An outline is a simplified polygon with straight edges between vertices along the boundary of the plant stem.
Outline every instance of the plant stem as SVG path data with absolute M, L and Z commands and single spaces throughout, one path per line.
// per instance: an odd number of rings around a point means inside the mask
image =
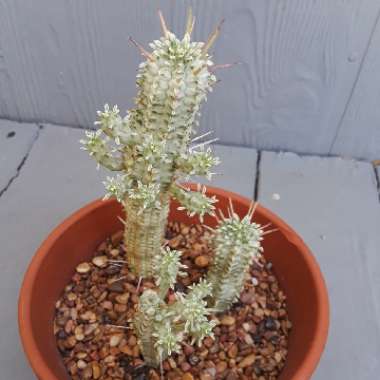
M 127 200 L 126 205 L 126 219 L 124 240 L 126 248 L 127 260 L 132 270 L 139 276 L 144 278 L 153 276 L 153 260 L 156 255 L 159 254 L 163 239 L 166 226 L 169 207 L 169 199 L 166 197 L 161 203 L 161 209 L 151 208 L 139 213 L 139 205 L 135 204 L 132 200 Z

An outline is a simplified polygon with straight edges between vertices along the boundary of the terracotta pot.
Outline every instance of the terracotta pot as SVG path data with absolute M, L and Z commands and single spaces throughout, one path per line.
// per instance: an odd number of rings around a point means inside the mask
M 19 299 L 19 328 L 24 350 L 35 373 L 40 380 L 58 380 L 69 379 L 56 346 L 55 338 L 53 334 L 53 320 L 55 303 L 73 274 L 78 263 L 89 259 L 98 245 L 106 238 L 123 227 L 117 216 L 123 214 L 120 204 L 113 200 L 105 201 L 98 200 L 89 204 L 72 215 L 56 228 L 41 245 L 33 259 L 25 275 Z M 278 279 L 288 298 L 288 311 L 290 319 L 293 323 L 293 328 L 289 338 L 289 349 L 286 364 L 279 380 L 307 380 L 317 366 L 327 338 L 329 319 L 329 306 L 325 283 L 318 266 L 310 251 L 298 235 L 283 221 L 265 208 L 259 206 L 254 217 L 256 222 L 264 224 L 271 222 L 279 231 L 268 235 L 264 242 L 264 254 L 273 264 Z M 225 211 L 228 204 L 228 198 L 231 198 L 236 212 L 243 215 L 247 210 L 251 201 L 236 194 L 215 188 L 209 187 L 208 194 L 218 197 L 217 207 Z M 169 219 L 189 223 L 197 222 L 197 218 L 188 218 L 184 212 L 177 211 L 177 203 L 172 201 Z M 208 216 L 204 222 L 211 226 L 215 226 L 215 220 Z

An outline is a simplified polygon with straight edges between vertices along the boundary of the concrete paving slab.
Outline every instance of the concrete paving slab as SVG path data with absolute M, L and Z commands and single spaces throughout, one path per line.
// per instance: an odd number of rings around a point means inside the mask
M 292 226 L 302 237 L 314 253 L 320 265 L 328 285 L 331 309 L 331 320 L 329 338 L 325 353 L 312 380 L 340 379 L 351 380 L 372 380 L 378 378 L 380 371 L 380 258 L 379 254 L 380 240 L 380 206 L 372 164 L 334 158 L 302 157 L 289 153 L 275 153 L 263 152 L 260 165 L 259 200 L 262 204 L 275 212 Z
M 218 145 L 214 145 L 213 149 L 216 156 L 220 157 L 221 163 L 215 167 L 216 176 L 215 174 L 210 182 L 204 178 L 194 177 L 193 180 L 208 185 L 223 188 L 238 193 L 251 199 L 253 199 L 256 175 L 257 151 L 251 148 Z
M 30 150 L 38 134 L 38 126 L 34 124 L 19 123 L 5 120 L 0 120 L 0 194 L 5 191 L 14 177 L 17 176 L 19 167 L 22 165 L 24 159 Z

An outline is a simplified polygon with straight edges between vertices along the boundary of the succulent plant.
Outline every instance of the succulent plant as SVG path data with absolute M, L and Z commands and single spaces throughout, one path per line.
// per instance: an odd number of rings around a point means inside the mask
M 220 162 L 206 145 L 214 140 L 202 141 L 209 133 L 194 138 L 201 104 L 216 81 L 214 70 L 219 66 L 213 64 L 208 52 L 219 33 L 220 26 L 213 32 L 206 43 L 190 41 L 195 19 L 189 11 L 184 37 L 180 40 L 168 29 L 161 13 L 159 13 L 164 36 L 149 45 L 153 51 L 149 52 L 132 39 L 146 61 L 140 64 L 137 76 L 138 93 L 135 102 L 135 108 L 128 111 L 126 116 L 122 117 L 117 106 L 110 108 L 107 104 L 103 111 L 98 112 L 98 131 L 87 131 L 87 138 L 82 140 L 83 148 L 101 165 L 119 174 L 106 180 L 107 197 L 114 196 L 124 205 L 127 216 L 125 224 L 125 242 L 128 260 L 131 267 L 140 277 L 153 276 L 153 258 L 161 252 L 161 246 L 169 209 L 169 201 L 171 197 L 177 199 L 190 215 L 212 213 L 216 199 L 207 197 L 202 187 L 196 192 L 192 192 L 178 184 L 178 181 L 191 175 L 212 176 L 212 167 Z
M 251 221 L 256 207 L 252 204 L 247 214 L 242 219 L 234 210 L 231 202 L 227 217 L 221 213 L 218 225 L 214 232 L 213 239 L 214 260 L 208 273 L 207 280 L 212 285 L 212 293 L 210 305 L 215 311 L 220 312 L 227 310 L 238 298 L 243 289 L 246 276 L 252 261 L 260 255 L 262 251 L 261 242 L 265 233 L 261 225 Z
M 163 239 L 169 211 L 170 198 L 176 199 L 184 210 L 191 216 L 198 214 L 202 222 L 204 214 L 214 215 L 215 197 L 208 198 L 205 186 L 198 185 L 197 191 L 191 191 L 178 182 L 194 175 L 212 177 L 212 167 L 220 163 L 207 145 L 215 140 L 204 140 L 210 133 L 194 137 L 200 113 L 200 106 L 216 81 L 214 70 L 228 65 L 214 65 L 208 52 L 220 32 L 220 24 L 205 43 L 190 41 L 194 20 L 190 10 L 184 36 L 181 40 L 168 30 L 163 15 L 159 12 L 164 37 L 150 43 L 151 53 L 131 39 L 147 61 L 140 64 L 137 76 L 138 93 L 135 102 L 135 107 L 122 117 L 117 106 L 110 108 L 107 104 L 103 111 L 98 112 L 97 130 L 86 132 L 86 139 L 82 140 L 83 148 L 102 166 L 117 173 L 105 182 L 107 193 L 105 197 L 115 197 L 125 207 L 126 215 L 124 241 L 129 267 L 141 278 L 153 276 L 157 289 L 147 289 L 142 294 L 132 322 L 145 360 L 148 365 L 157 366 L 171 353 L 180 351 L 182 342 L 189 337 L 200 344 L 205 336 L 211 336 L 215 321 L 209 318 L 210 312 L 225 310 L 239 294 L 242 287 L 245 274 L 252 258 L 261 251 L 262 228 L 251 222 L 253 209 L 241 220 L 231 207 L 229 217 L 222 216 L 214 237 L 215 260 L 207 279 L 189 287 L 185 293 L 174 292 L 178 276 L 186 276 L 185 267 L 181 262 L 181 252 L 163 246 Z M 175 299 L 167 298 L 168 293 L 174 295 Z
M 181 351 L 181 342 L 188 336 L 192 336 L 193 342 L 197 342 L 200 344 L 204 337 L 208 336 L 212 336 L 212 330 L 215 325 L 215 321 L 207 319 L 207 315 L 212 311 L 208 308 L 204 298 L 210 296 L 211 286 L 204 281 L 200 281 L 199 283 L 190 287 L 188 294 L 176 293 L 176 302 L 169 304 L 165 303 L 164 299 L 155 291 L 150 289 L 145 290 L 140 298 L 139 306 L 133 321 L 135 331 L 138 336 L 140 347 L 146 363 L 151 366 L 156 367 L 168 356 L 175 352 L 178 353 Z

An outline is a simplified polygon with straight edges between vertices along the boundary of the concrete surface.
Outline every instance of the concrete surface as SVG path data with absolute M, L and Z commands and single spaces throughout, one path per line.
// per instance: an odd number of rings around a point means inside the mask
M 331 305 L 331 327 L 327 349 L 312 380 L 374 380 L 380 372 L 380 261 L 378 253 L 380 245 L 380 208 L 378 186 L 373 167 L 367 163 L 336 158 L 303 157 L 293 154 L 278 154 L 234 147 L 216 146 L 216 151 L 224 163 L 218 170 L 224 175 L 216 177 L 214 184 L 250 197 L 255 193 L 260 201 L 282 217 L 297 230 L 311 248 L 320 264 L 328 285 Z M 79 147 L 78 141 L 83 135 L 83 130 L 45 125 L 39 130 L 37 126 L 30 125 L 30 131 L 40 131 L 30 141 L 20 133 L 19 137 L 32 142 L 20 154 L 5 145 L 13 144 L 12 139 L 1 140 L 0 145 L 4 158 L 0 173 L 0 178 L 5 178 L 11 167 L 17 167 L 24 157 L 24 163 L 7 189 L 0 197 L 0 240 L 2 244 L 0 266 L 0 297 L 2 304 L 0 311 L 0 380 L 32 380 L 34 377 L 23 355 L 19 341 L 17 327 L 17 297 L 23 274 L 36 249 L 49 232 L 65 217 L 84 204 L 103 194 L 102 180 L 106 175 L 106 171 L 96 171 L 94 162 Z M 0 121 L 0 132 L 18 126 Z
M 329 293 L 331 310 L 331 319 L 328 343 L 322 361 L 312 380 L 353 380 L 357 379 L 370 380 L 377 379 L 380 369 L 380 207 L 374 170 L 371 164 L 338 158 L 303 157 L 288 153 L 276 153 L 263 152 L 261 156 L 259 191 L 259 201 L 282 217 L 300 234 L 316 256 L 326 280 Z

